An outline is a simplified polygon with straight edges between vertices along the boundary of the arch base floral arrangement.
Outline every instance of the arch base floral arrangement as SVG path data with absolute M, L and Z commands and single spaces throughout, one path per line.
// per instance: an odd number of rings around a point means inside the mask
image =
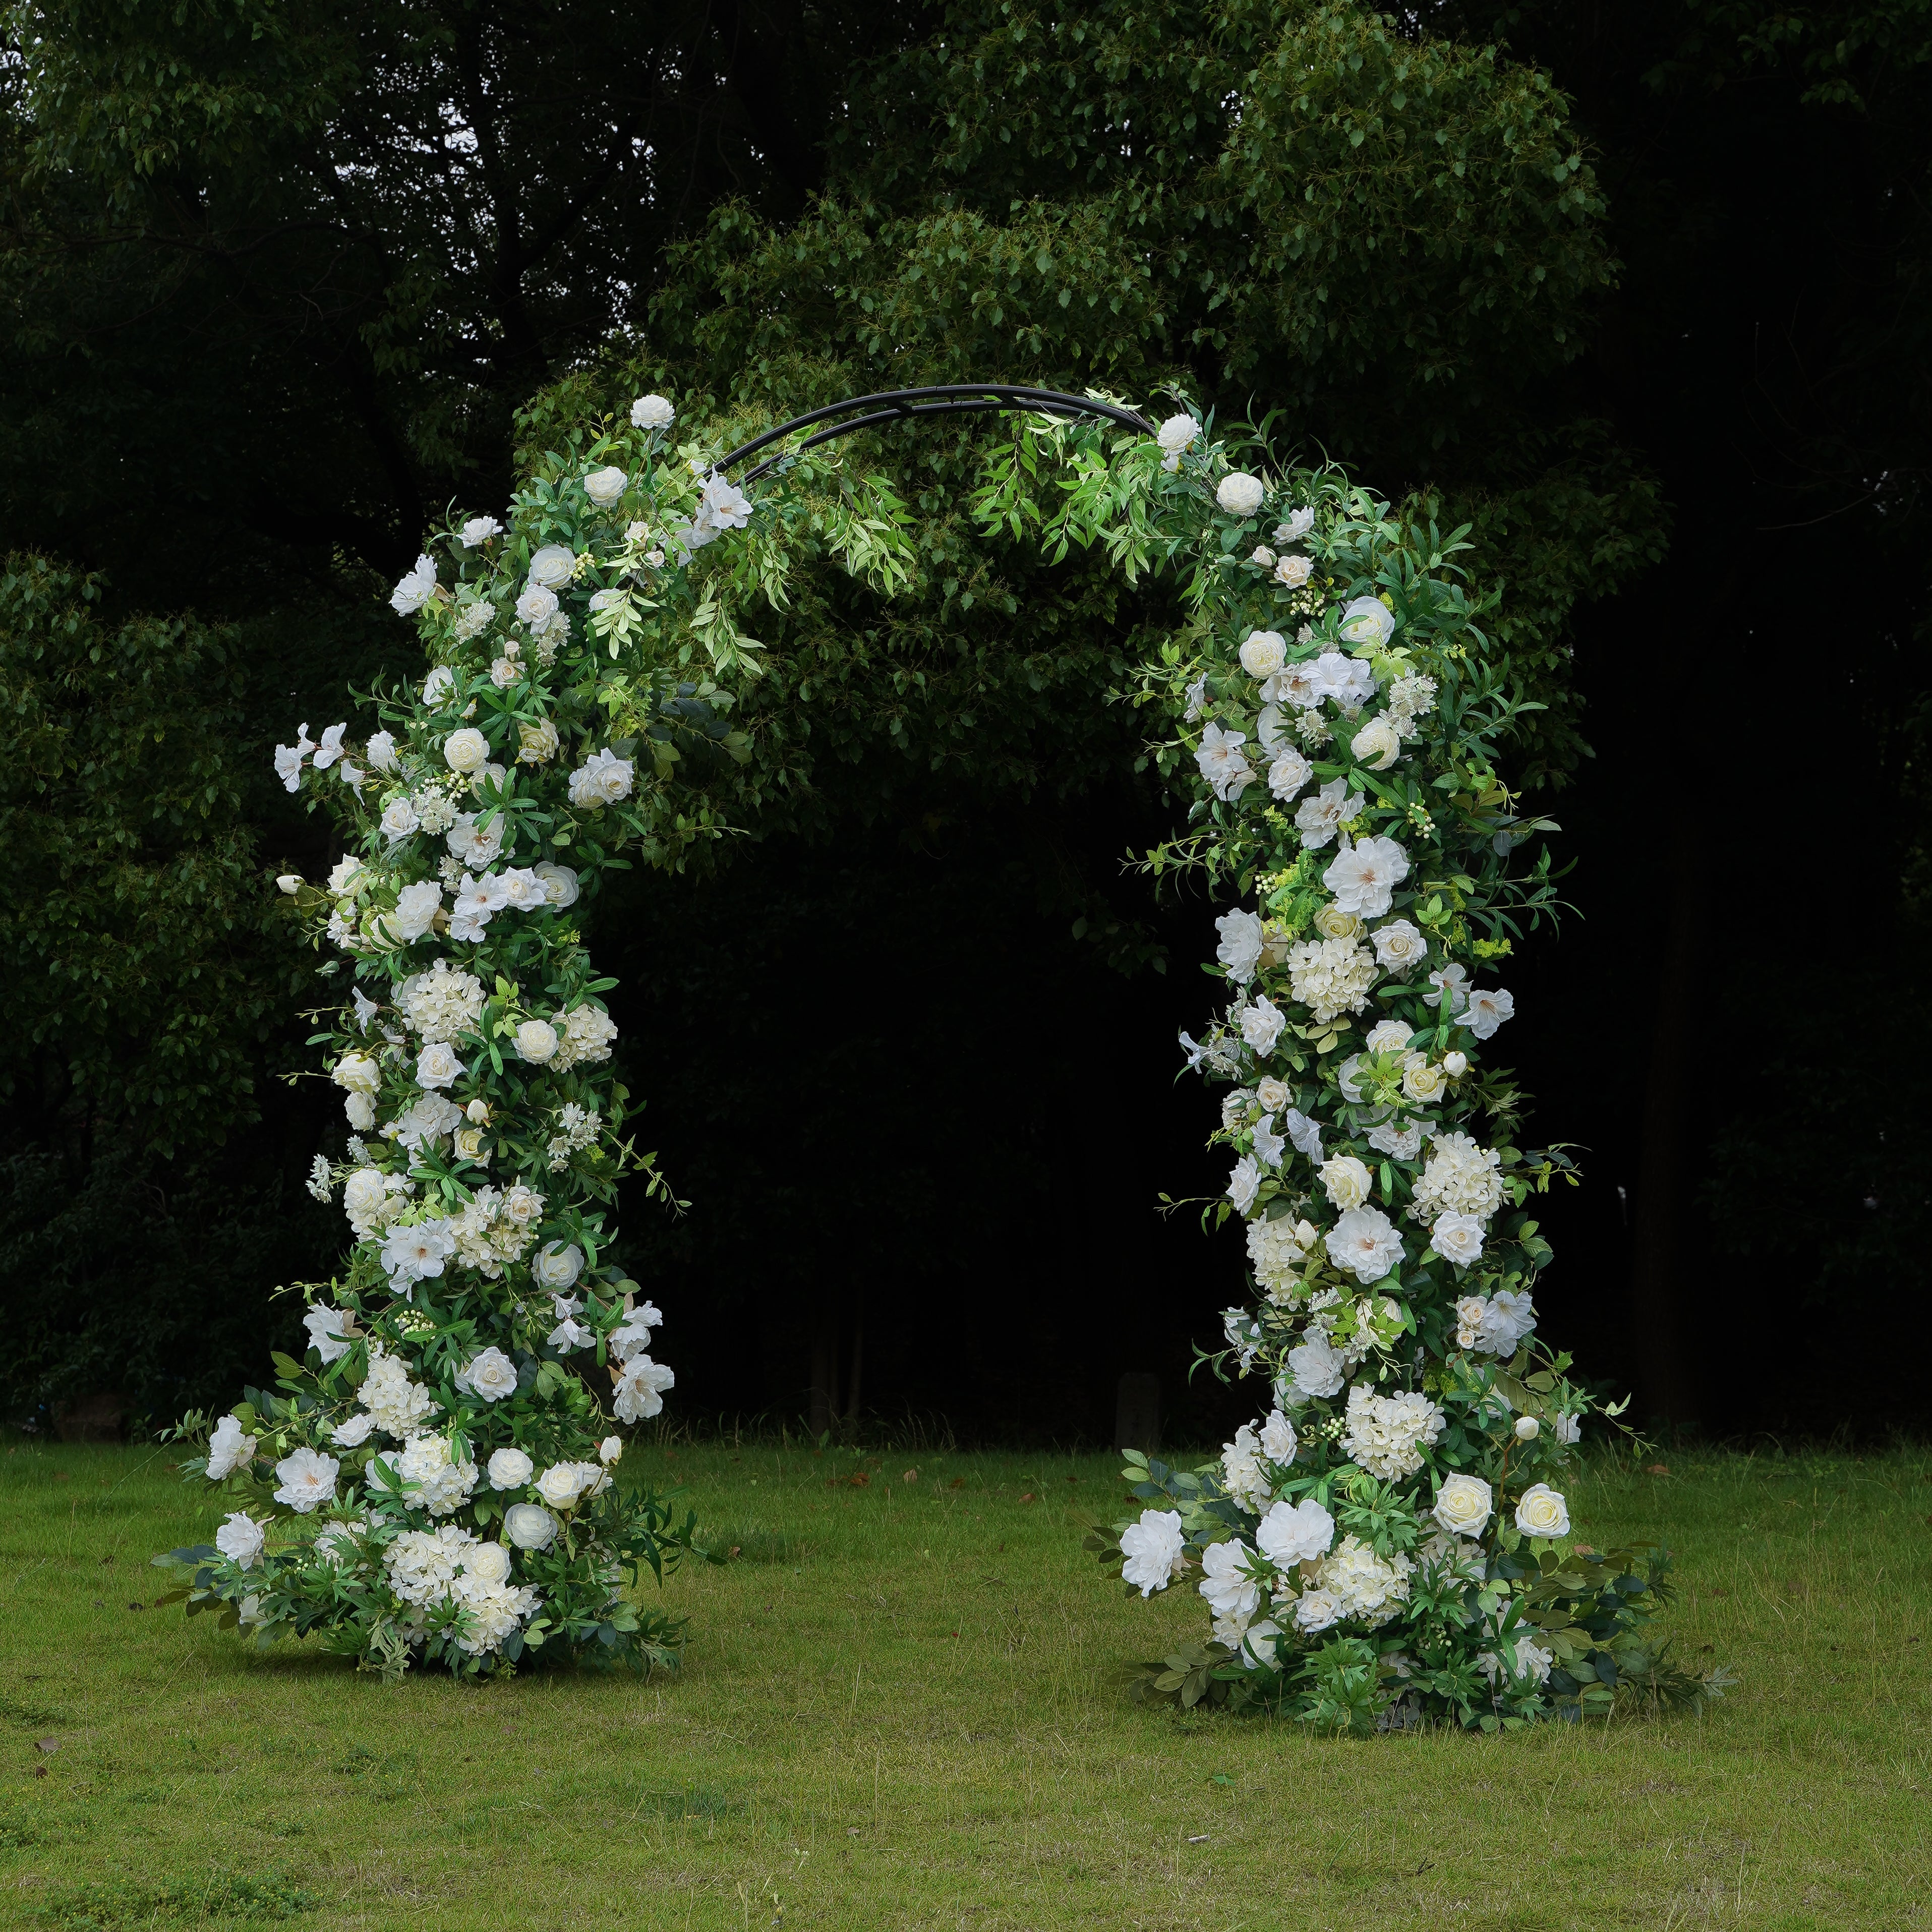
M 978 504 L 984 522 L 1058 546 L 1104 544 L 1130 578 L 1156 569 L 1180 580 L 1187 618 L 1132 694 L 1162 722 L 1150 755 L 1193 796 L 1188 831 L 1149 856 L 1153 871 L 1188 867 L 1237 902 L 1216 921 L 1227 1002 L 1198 1040 L 1180 1036 L 1189 1065 L 1222 1090 L 1212 1137 L 1233 1159 L 1226 1192 L 1205 1218 L 1244 1225 L 1249 1298 L 1226 1312 L 1214 1372 L 1264 1380 L 1269 1399 L 1213 1463 L 1190 1471 L 1130 1454 L 1124 1474 L 1141 1513 L 1096 1532 L 1089 1545 L 1142 1597 L 1193 1578 L 1211 1622 L 1209 1640 L 1147 1666 L 1144 1694 L 1279 1709 L 1319 1726 L 1356 1731 L 1438 1721 L 1491 1728 L 1604 1710 L 1629 1694 L 1678 1702 L 1722 1688 L 1672 1667 L 1651 1628 L 1668 1594 L 1666 1553 L 1648 1546 L 1603 1552 L 1574 1539 L 1565 1492 L 1590 1402 L 1537 1332 L 1534 1286 L 1550 1256 L 1534 1199 L 1574 1172 L 1563 1149 L 1521 1147 L 1515 1087 L 1484 1060 L 1515 1004 L 1492 980 L 1527 933 L 1557 911 L 1543 819 L 1523 811 L 1496 758 L 1532 700 L 1514 692 L 1455 562 L 1464 536 L 1391 510 L 1334 470 L 1274 470 L 1255 475 L 1190 411 L 1147 439 L 1036 424 L 998 464 Z

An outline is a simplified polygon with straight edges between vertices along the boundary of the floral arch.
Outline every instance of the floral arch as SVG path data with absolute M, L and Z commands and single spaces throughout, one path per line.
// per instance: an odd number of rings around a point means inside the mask
M 886 592 L 906 574 L 903 513 L 883 484 L 848 472 L 830 446 L 852 430 L 975 411 L 1018 415 L 975 501 L 982 524 L 1058 554 L 1099 544 L 1129 576 L 1163 570 L 1182 584 L 1186 620 L 1138 675 L 1161 767 L 1192 794 L 1188 829 L 1155 862 L 1196 868 L 1234 904 L 1216 922 L 1228 1002 L 1185 1052 L 1222 1093 L 1216 1132 L 1233 1166 L 1212 1220 L 1242 1220 L 1251 1280 L 1214 1367 L 1267 1380 L 1270 1399 L 1216 1462 L 1191 1472 L 1129 1458 L 1142 1514 L 1094 1543 L 1143 1595 L 1192 1576 L 1212 1616 L 1212 1640 L 1150 1669 L 1156 1694 L 1269 1704 L 1330 1726 L 1446 1719 L 1490 1726 L 1607 1706 L 1620 1684 L 1693 1695 L 1647 1646 L 1662 1565 L 1650 1552 L 1595 1552 L 1573 1541 L 1562 1485 L 1588 1403 L 1535 1334 L 1534 1280 L 1549 1256 L 1529 1204 L 1568 1163 L 1517 1146 L 1512 1088 L 1483 1061 L 1514 1006 L 1492 974 L 1554 904 L 1543 820 L 1522 814 L 1494 762 L 1518 712 L 1455 562 L 1461 536 L 1398 514 L 1334 469 L 1248 470 L 1191 410 L 1156 424 L 1108 398 L 995 384 L 857 397 L 783 424 L 721 457 L 656 394 L 539 461 L 507 511 L 442 530 L 392 598 L 424 640 L 426 674 L 379 701 L 382 728 L 358 742 L 339 724 L 277 748 L 278 772 L 335 818 L 346 854 L 324 881 L 280 881 L 344 1001 L 317 1032 L 347 1117 L 344 1157 L 317 1160 L 313 1190 L 342 1204 L 355 1242 L 334 1281 L 305 1288 L 310 1350 L 219 1422 L 190 1464 L 236 1504 L 212 1546 L 174 1551 L 188 1606 L 246 1625 L 258 1641 L 308 1633 L 392 1675 L 421 1659 L 466 1674 L 511 1668 L 530 1650 L 668 1663 L 679 1630 L 626 1588 L 691 1548 L 694 1522 L 614 1480 L 626 1426 L 657 1414 L 675 1378 L 652 1352 L 661 1312 L 607 1255 L 607 1213 L 626 1173 L 664 1184 L 626 1132 L 631 1109 L 583 926 L 604 869 L 637 860 L 672 869 L 724 828 L 678 781 L 685 759 L 752 755 L 730 712 L 758 662 L 739 620 L 806 556 L 828 556 Z

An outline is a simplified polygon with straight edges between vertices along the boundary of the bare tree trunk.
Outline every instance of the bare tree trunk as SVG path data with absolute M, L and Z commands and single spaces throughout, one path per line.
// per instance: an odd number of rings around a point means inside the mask
M 1705 908 L 1703 886 L 1681 832 L 1672 846 L 1672 900 L 1646 1077 L 1636 1196 L 1630 1312 L 1638 1367 L 1640 1406 L 1643 1416 L 1681 1427 L 1696 1420 L 1696 1400 L 1686 1346 L 1680 1224 L 1685 1156 L 1686 1058 L 1690 1048 Z
M 856 1426 L 860 1418 L 862 1383 L 864 1306 L 862 1298 L 855 1315 L 845 1418 L 848 1425 Z
M 821 1303 L 817 1316 L 812 1350 L 812 1378 L 808 1427 L 814 1438 L 822 1437 L 830 1430 L 838 1412 L 838 1386 L 836 1312 L 828 1303 Z

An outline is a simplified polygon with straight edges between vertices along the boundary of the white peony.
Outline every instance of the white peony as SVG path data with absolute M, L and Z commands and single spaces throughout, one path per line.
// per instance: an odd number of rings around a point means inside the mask
M 1296 813 L 1295 824 L 1306 850 L 1318 850 L 1334 840 L 1341 826 L 1352 820 L 1362 808 L 1363 795 L 1349 790 L 1346 778 L 1338 778 L 1322 786 L 1316 794 L 1303 800 Z
M 244 1569 L 252 1567 L 260 1557 L 266 1544 L 266 1526 L 242 1511 L 230 1514 L 214 1535 L 216 1550 Z
M 630 481 L 626 472 L 614 466 L 605 466 L 587 473 L 584 478 L 584 488 L 592 502 L 601 508 L 608 508 L 620 500 Z
M 1196 755 L 1198 768 L 1218 798 L 1225 802 L 1234 802 L 1254 778 L 1254 772 L 1241 754 L 1241 747 L 1247 742 L 1244 734 L 1210 724 L 1206 727 Z
M 340 1465 L 338 1460 L 308 1447 L 302 1447 L 274 1466 L 278 1483 L 273 1498 L 301 1514 L 308 1514 L 334 1498 Z
M 1515 1510 L 1515 1525 L 1519 1532 L 1528 1537 L 1552 1539 L 1569 1535 L 1570 1524 L 1564 1497 L 1545 1484 L 1537 1484 L 1525 1491 L 1519 1500 Z
M 500 1401 L 516 1394 L 518 1378 L 515 1364 L 501 1349 L 493 1346 L 484 1349 L 470 1360 L 454 1377 L 458 1389 L 474 1394 L 488 1402 Z
M 1262 505 L 1266 496 L 1266 486 L 1261 479 L 1246 472 L 1234 471 L 1226 475 L 1216 486 L 1216 500 L 1221 508 L 1232 515 L 1244 518 L 1252 514 Z
M 1328 1511 L 1311 1498 L 1292 1504 L 1284 1500 L 1274 1504 L 1256 1526 L 1256 1541 L 1262 1553 L 1280 1569 L 1286 1570 L 1300 1563 L 1319 1559 L 1330 1549 L 1334 1537 L 1334 1521 Z
M 419 555 L 415 567 L 394 586 L 390 601 L 397 614 L 405 616 L 415 614 L 435 594 L 438 586 L 435 562 L 427 554 Z
M 1179 1512 L 1149 1508 L 1121 1534 L 1120 1546 L 1124 1558 L 1122 1578 L 1130 1586 L 1139 1588 L 1144 1599 L 1157 1590 L 1165 1589 L 1180 1573 L 1184 1565 L 1184 1541 Z
M 1399 843 L 1386 837 L 1371 836 L 1343 847 L 1323 874 L 1324 882 L 1342 910 L 1364 918 L 1380 918 L 1389 910 L 1394 889 L 1408 874 L 1409 859 Z
M 1280 670 L 1286 660 L 1286 642 L 1281 634 L 1272 631 L 1254 631 L 1239 648 L 1240 662 L 1250 676 L 1258 681 L 1267 680 Z
M 1321 1334 L 1312 1331 L 1302 1343 L 1287 1352 L 1286 1366 L 1293 1395 L 1301 1400 L 1330 1397 L 1339 1392 L 1344 1383 L 1345 1365 L 1343 1356 Z
M 254 1438 L 245 1433 L 238 1418 L 232 1413 L 220 1418 L 211 1438 L 206 1474 L 212 1482 L 221 1480 L 252 1459 L 256 1447 Z
M 1388 1217 L 1378 1209 L 1358 1208 L 1342 1214 L 1325 1238 L 1330 1259 L 1338 1267 L 1354 1274 L 1365 1285 L 1382 1280 L 1400 1262 L 1402 1252 L 1401 1238 Z
M 1259 961 L 1264 942 L 1262 920 L 1254 914 L 1238 909 L 1221 916 L 1214 923 L 1220 938 L 1216 957 L 1238 981 L 1244 982 L 1252 978 Z
M 1245 1155 L 1238 1160 L 1231 1172 L 1226 1191 L 1238 1212 L 1245 1216 L 1250 1213 L 1257 1199 L 1261 1175 L 1256 1160 Z
M 668 1366 L 655 1363 L 646 1353 L 633 1352 L 622 1361 L 622 1372 L 616 1378 L 612 1405 L 618 1420 L 632 1424 L 651 1418 L 662 1411 L 664 1394 L 675 1385 L 675 1375 Z
M 1489 1520 L 1494 1500 L 1490 1484 L 1478 1476 L 1457 1472 L 1446 1478 L 1438 1490 L 1431 1514 L 1436 1522 L 1451 1536 L 1474 1538 L 1480 1535 Z
M 1260 1430 L 1258 1438 L 1262 1452 L 1270 1462 L 1279 1467 L 1286 1467 L 1294 1462 L 1298 1447 L 1296 1433 L 1291 1423 L 1279 1408 L 1272 1410 Z
M 1210 1545 L 1202 1553 L 1202 1580 L 1198 1588 L 1214 1616 L 1245 1623 L 1254 1616 L 1259 1605 L 1258 1584 L 1249 1570 L 1253 1552 L 1238 1539 Z

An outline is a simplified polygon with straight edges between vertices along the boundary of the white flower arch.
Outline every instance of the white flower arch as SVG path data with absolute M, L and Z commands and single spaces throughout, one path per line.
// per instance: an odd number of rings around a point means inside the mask
M 1655 1571 L 1570 1549 L 1560 1478 L 1588 1404 L 1534 1335 L 1534 1282 L 1548 1254 L 1528 1204 L 1568 1163 L 1510 1145 L 1510 1089 L 1480 1064 L 1513 1003 L 1491 976 L 1555 901 L 1540 833 L 1493 763 L 1517 712 L 1452 559 L 1466 545 L 1379 502 L 1334 470 L 1244 470 L 1190 411 L 1155 425 L 1106 398 L 962 386 L 857 399 L 781 428 L 716 464 L 659 396 L 535 471 L 506 514 L 453 524 L 394 590 L 431 662 L 360 746 L 338 725 L 276 750 L 284 783 L 317 791 L 342 824 L 348 854 L 323 884 L 281 882 L 350 998 L 322 1034 L 351 1132 L 344 1160 L 318 1163 L 315 1191 L 340 1200 L 356 1240 L 344 1274 L 310 1305 L 310 1355 L 220 1422 L 200 1467 L 242 1503 L 211 1549 L 180 1550 L 190 1608 L 247 1609 L 260 1636 L 314 1630 L 394 1672 L 423 1656 L 466 1672 L 500 1669 L 537 1644 L 668 1660 L 678 1633 L 623 1586 L 686 1546 L 692 1525 L 611 1481 L 624 1425 L 656 1414 L 675 1378 L 652 1352 L 660 1312 L 606 1256 L 604 1211 L 626 1172 L 663 1183 L 624 1134 L 629 1104 L 580 920 L 604 866 L 624 853 L 670 868 L 724 828 L 670 782 L 692 751 L 749 755 L 729 717 L 758 648 L 736 628 L 731 587 L 779 598 L 793 558 L 820 551 L 889 591 L 905 571 L 894 502 L 819 447 L 857 426 L 990 406 L 1030 410 L 976 500 L 982 523 L 1048 548 L 1102 544 L 1130 578 L 1158 568 L 1183 579 L 1188 620 L 1140 674 L 1160 766 L 1194 793 L 1188 831 L 1153 856 L 1154 869 L 1191 866 L 1238 903 L 1216 921 L 1229 1002 L 1186 1053 L 1217 1082 L 1232 1174 L 1214 1220 L 1242 1220 L 1254 1299 L 1230 1311 L 1216 1368 L 1268 1378 L 1273 1403 L 1204 1471 L 1130 1458 L 1143 1514 L 1098 1544 L 1144 1594 L 1198 1567 L 1214 1640 L 1153 1672 L 1156 1690 L 1281 1704 L 1329 1724 L 1416 1714 L 1496 1724 L 1606 1701 L 1654 1601 Z M 804 428 L 814 434 L 731 482 L 724 471 Z

